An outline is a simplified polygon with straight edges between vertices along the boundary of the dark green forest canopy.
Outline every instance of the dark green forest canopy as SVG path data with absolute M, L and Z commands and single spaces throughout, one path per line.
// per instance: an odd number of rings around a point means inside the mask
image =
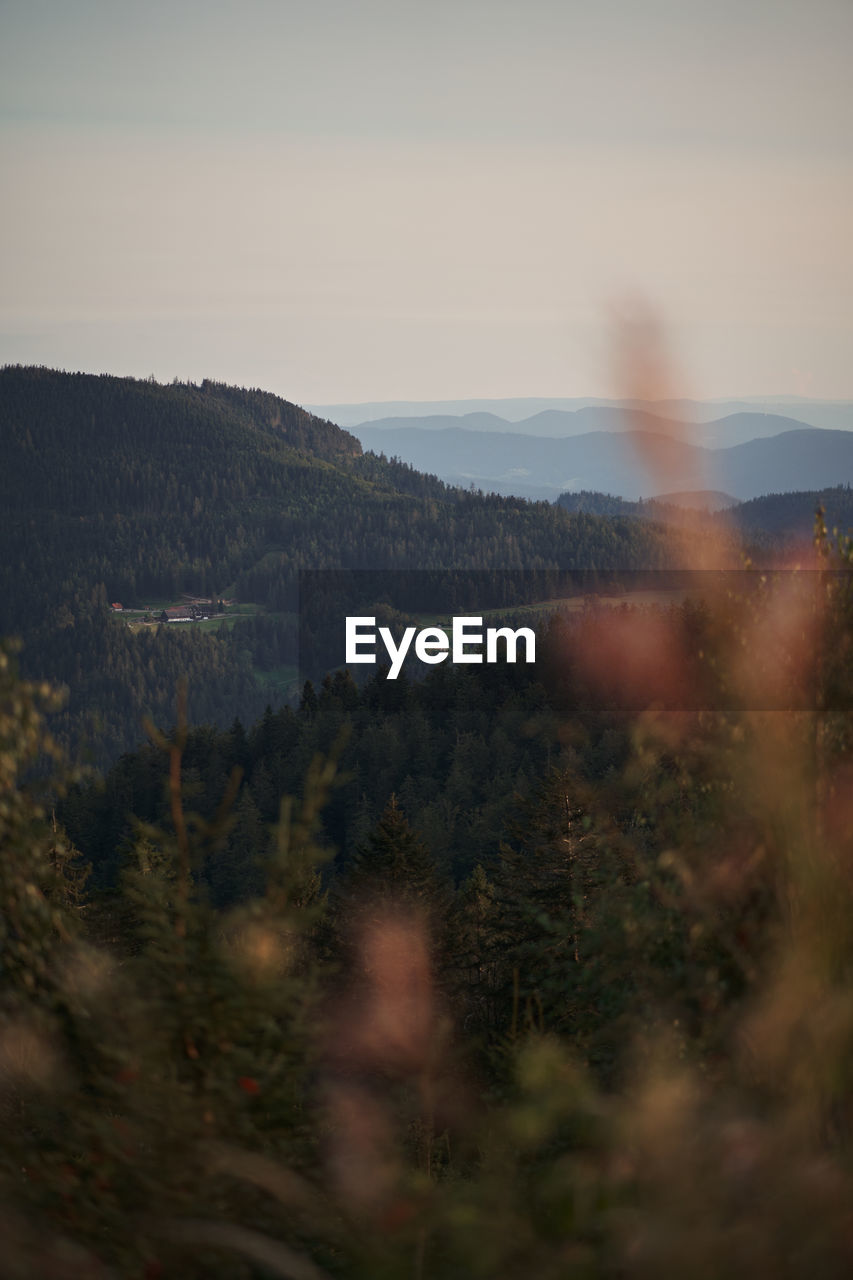
M 0 435 L 4 465 L 0 473 L 0 633 L 22 636 L 24 673 L 66 685 L 71 693 L 57 732 L 68 742 L 89 741 L 95 761 L 104 765 L 140 739 L 144 713 L 163 723 L 171 713 L 178 675 L 189 676 L 191 719 L 226 725 L 238 713 L 251 722 L 271 695 L 259 674 L 294 662 L 296 583 L 301 568 L 511 569 L 665 567 L 670 553 L 662 528 L 622 518 L 570 515 L 555 506 L 458 490 L 386 458 L 363 454 L 355 437 L 270 394 L 207 382 L 198 386 L 10 367 L 0 371 Z M 178 598 L 183 593 L 230 596 L 259 606 L 265 617 L 238 623 L 225 633 L 174 635 L 164 629 L 136 637 L 109 615 L 109 601 L 130 605 Z
M 224 732 L 209 726 L 191 729 L 184 758 L 188 805 L 208 822 L 217 812 L 233 769 L 242 771 L 241 797 L 258 817 L 261 838 L 251 854 L 238 833 L 230 839 L 228 853 L 242 869 L 229 887 L 220 882 L 217 853 L 203 870 L 221 907 L 247 893 L 246 865 L 263 855 L 282 795 L 300 795 L 312 758 L 332 753 L 347 728 L 338 784 L 331 794 L 322 818 L 325 837 L 338 854 L 334 868 L 344 867 L 393 794 L 428 840 L 443 874 L 454 879 L 466 876 L 477 862 L 491 857 L 517 794 L 526 794 L 560 751 L 556 709 L 540 682 L 521 668 L 494 670 L 435 669 L 424 682 L 387 681 L 380 675 L 360 689 L 345 672 L 326 679 L 318 689 L 306 688 L 299 708 L 268 709 L 255 725 L 246 729 L 238 719 Z M 132 837 L 136 819 L 157 824 L 168 821 L 164 752 L 152 744 L 123 756 L 101 782 L 94 781 L 73 792 L 59 811 L 72 839 L 92 859 L 96 884 L 114 884 L 121 868 L 122 852 Z M 624 746 L 618 731 L 608 737 L 603 726 L 593 725 L 585 753 L 590 769 L 617 759 Z
M 300 796 L 312 759 L 340 754 L 340 775 L 322 816 L 324 839 L 337 852 L 332 874 L 344 868 L 394 795 L 428 843 L 442 875 L 452 882 L 464 880 L 478 863 L 491 864 L 512 814 L 553 767 L 569 766 L 586 785 L 600 784 L 623 765 L 638 701 L 660 697 L 652 683 L 664 648 L 667 666 L 692 658 L 684 686 L 676 690 L 676 709 L 684 714 L 683 693 L 698 691 L 714 663 L 694 660 L 697 653 L 707 653 L 719 631 L 709 610 L 689 598 L 679 605 L 591 607 L 581 613 L 554 612 L 538 621 L 537 664 L 430 667 L 424 678 L 386 679 L 384 670 L 358 685 L 346 669 L 304 686 L 298 707 L 268 708 L 251 728 L 238 718 L 224 731 L 210 724 L 191 729 L 184 754 L 186 788 L 191 809 L 205 822 L 212 822 L 235 770 L 239 772 L 238 812 L 255 816 L 251 839 L 231 838 L 226 856 L 243 870 L 224 884 L 216 854 L 201 871 L 220 907 L 250 891 L 244 870 L 267 848 L 282 796 Z M 105 776 L 74 790 L 58 811 L 73 841 L 92 861 L 97 885 L 114 885 L 138 820 L 159 826 L 169 821 L 165 784 L 168 767 L 161 748 L 152 743 L 122 757 Z M 648 670 L 640 676 L 619 658 L 630 637 L 652 625 L 656 639 Z M 637 689 L 626 696 L 625 673 Z M 708 706 L 716 696 L 705 682 Z

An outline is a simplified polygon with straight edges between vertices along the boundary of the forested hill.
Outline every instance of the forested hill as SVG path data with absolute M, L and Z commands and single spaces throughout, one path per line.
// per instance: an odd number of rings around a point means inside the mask
M 123 506 L 149 512 L 170 512 L 201 496 L 226 503 L 280 494 L 283 473 L 269 462 L 297 461 L 293 454 L 333 462 L 361 456 L 361 445 L 352 435 L 267 392 L 234 388 L 218 383 L 160 385 L 153 381 L 54 372 L 46 369 L 8 367 L 0 371 L 4 465 L 0 486 L 4 506 L 19 509 L 46 507 L 69 514 L 90 514 L 94 503 L 103 510 Z
M 463 492 L 403 465 L 362 452 L 353 436 L 271 395 L 210 383 L 163 386 L 154 382 L 18 368 L 0 370 L 0 427 L 4 464 L 0 477 L 4 559 L 16 576 L 0 607 L 4 629 L 19 620 L 21 604 L 39 613 L 102 584 L 109 599 L 131 603 L 150 595 L 231 593 L 274 610 L 288 606 L 296 572 L 303 567 L 523 568 L 585 566 L 620 567 L 658 560 L 656 533 L 639 535 L 629 523 L 570 518 L 546 505 Z
M 353 436 L 272 395 L 206 382 L 199 386 L 11 367 L 0 372 L 0 634 L 22 635 L 24 672 L 67 684 L 71 695 L 62 730 L 73 739 L 91 716 L 97 758 L 104 761 L 139 740 L 143 712 L 162 722 L 170 718 L 177 676 L 190 676 L 190 717 L 222 723 L 259 714 L 294 653 L 296 580 L 302 568 L 652 568 L 667 562 L 661 530 L 629 520 L 570 515 L 557 507 L 457 490 L 399 463 L 363 453 Z M 255 607 L 255 614 L 219 630 L 155 626 L 135 635 L 110 613 L 109 602 L 160 607 L 184 594 L 230 597 Z

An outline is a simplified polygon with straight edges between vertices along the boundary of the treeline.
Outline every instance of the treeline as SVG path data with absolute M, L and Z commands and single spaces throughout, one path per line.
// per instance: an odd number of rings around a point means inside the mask
M 585 490 L 562 493 L 556 503 L 571 514 L 586 513 L 601 516 L 635 518 L 661 523 L 687 524 L 699 531 L 704 523 L 718 538 L 722 531 L 742 536 L 748 556 L 760 563 L 771 563 L 794 548 L 807 549 L 812 545 L 816 509 L 822 508 L 827 529 L 845 535 L 853 529 L 853 493 L 849 483 L 822 490 L 769 494 L 732 505 L 723 510 L 711 511 L 685 507 L 655 499 L 633 502 L 608 494 Z
M 750 536 L 763 535 L 766 540 L 774 540 L 777 545 L 787 539 L 805 542 L 812 538 L 814 527 L 814 514 L 818 507 L 823 509 L 826 525 L 830 532 L 836 527 L 841 535 L 847 535 L 853 528 L 853 492 L 847 483 L 823 490 L 768 495 L 741 503 L 728 514 L 735 526 Z

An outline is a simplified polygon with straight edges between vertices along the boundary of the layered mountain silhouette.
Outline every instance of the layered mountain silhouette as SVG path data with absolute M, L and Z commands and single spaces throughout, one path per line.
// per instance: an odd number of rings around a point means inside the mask
M 538 416 L 543 429 L 538 435 L 456 426 L 360 426 L 354 430 L 364 447 L 437 475 L 449 483 L 532 498 L 556 498 L 561 492 L 587 489 L 619 494 L 629 500 L 654 497 L 663 491 L 719 490 L 742 501 L 770 492 L 815 489 L 853 480 L 853 432 L 814 428 L 778 415 L 738 414 L 696 428 L 683 424 L 666 424 L 651 414 L 592 408 L 570 415 L 550 410 Z M 596 420 L 610 425 L 557 438 L 546 429 L 555 427 L 555 416 L 585 423 Z M 706 443 L 695 442 L 698 434 Z
M 460 416 L 438 414 L 421 417 L 398 416 L 363 422 L 349 428 L 360 438 L 376 431 L 418 430 L 439 431 L 452 428 L 483 433 L 518 434 L 532 437 L 567 438 L 595 431 L 621 432 L 641 430 L 688 440 L 692 443 L 714 448 L 744 443 L 748 440 L 815 425 L 787 415 L 745 409 L 705 421 L 670 417 L 650 406 L 585 406 L 572 411 L 549 408 L 516 422 L 505 420 L 491 412 L 475 412 Z
M 842 430 L 853 429 L 853 402 L 820 400 L 791 396 L 713 400 L 669 399 L 655 402 L 598 398 L 546 398 L 542 397 L 429 401 L 396 401 L 306 406 L 311 412 L 351 429 L 380 423 L 422 426 L 444 419 L 443 425 L 463 425 L 451 420 L 465 418 L 474 430 L 473 419 L 482 414 L 497 424 L 493 429 L 528 432 L 531 420 L 556 411 L 570 416 L 588 409 L 640 410 L 662 420 L 698 424 L 714 422 L 737 414 L 770 415 L 792 418 L 805 425 Z M 555 434 L 564 435 L 576 433 L 570 428 L 558 422 Z

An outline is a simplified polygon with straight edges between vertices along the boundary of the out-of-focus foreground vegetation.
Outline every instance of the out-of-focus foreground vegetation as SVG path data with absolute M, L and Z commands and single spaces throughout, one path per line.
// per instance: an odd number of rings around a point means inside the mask
M 12 1277 L 518 1277 L 847 1277 L 853 1267 L 853 730 L 850 659 L 853 612 L 846 573 L 803 595 L 769 592 L 720 626 L 705 624 L 701 642 L 725 672 L 732 695 L 727 712 L 645 710 L 609 729 L 625 744 L 595 776 L 581 766 L 584 723 L 566 718 L 559 749 L 517 808 L 500 848 L 454 887 L 393 798 L 340 868 L 323 842 L 319 816 L 336 798 L 336 760 L 313 760 L 297 801 L 285 801 L 260 865 L 241 865 L 252 894 L 221 894 L 205 868 L 233 869 L 234 830 L 255 820 L 238 806 L 239 773 L 224 783 L 219 812 L 193 816 L 200 780 L 185 788 L 186 726 L 160 737 L 166 820 L 138 824 L 119 850 L 117 887 L 100 888 L 54 818 L 60 782 L 27 782 L 45 749 L 49 690 L 19 682 L 5 656 L 0 673 L 0 982 L 0 1103 L 3 1117 L 0 1275 Z M 813 710 L 768 710 L 789 680 L 817 658 L 818 684 Z M 624 667 L 637 683 L 660 638 L 637 617 L 628 629 L 637 659 Z

